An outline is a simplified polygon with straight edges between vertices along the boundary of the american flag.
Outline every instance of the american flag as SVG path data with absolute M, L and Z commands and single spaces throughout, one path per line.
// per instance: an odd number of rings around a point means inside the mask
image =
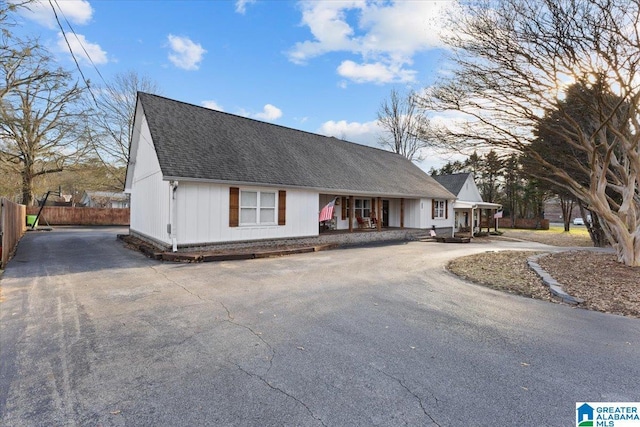
M 498 219 L 503 218 L 503 211 L 497 211 L 494 215 L 494 219 Z
M 319 215 L 319 222 L 327 221 L 332 219 L 335 203 L 335 199 L 333 199 L 333 200 L 323 207 Z

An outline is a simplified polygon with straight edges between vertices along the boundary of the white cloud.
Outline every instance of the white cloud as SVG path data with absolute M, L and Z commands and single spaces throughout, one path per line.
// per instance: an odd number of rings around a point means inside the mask
M 224 108 L 217 103 L 216 101 L 210 100 L 204 100 L 206 101 L 202 101 L 202 106 L 210 109 L 220 111 L 224 111 Z
M 168 56 L 169 60 L 177 67 L 187 70 L 197 70 L 199 67 L 199 63 L 201 62 L 206 51 L 200 44 L 194 42 L 187 37 L 177 36 L 170 34 L 168 36 L 169 45 L 171 52 Z
M 349 141 L 371 146 L 376 147 L 378 146 L 378 138 L 381 132 L 381 129 L 376 121 L 364 122 L 365 123 L 355 122 L 348 122 L 345 120 L 335 121 L 331 120 L 323 123 L 317 132 L 327 136 L 331 136 Z
M 358 83 L 371 82 L 378 83 L 415 81 L 416 71 L 404 68 L 411 65 L 413 56 L 418 52 L 443 46 L 438 36 L 442 29 L 442 13 L 448 8 L 452 6 L 452 2 L 438 1 L 409 1 L 373 2 L 362 0 L 328 2 L 306 1 L 300 3 L 302 11 L 302 25 L 307 26 L 313 35 L 313 39 L 296 43 L 288 53 L 289 60 L 297 64 L 304 64 L 310 59 L 331 52 L 344 52 L 361 56 L 362 65 L 358 65 L 353 61 L 343 61 L 338 70 L 341 75 Z
M 74 56 L 80 61 L 90 64 L 92 62 L 96 65 L 104 64 L 108 62 L 107 53 L 97 44 L 87 41 L 84 35 L 78 34 L 67 33 L 68 46 L 62 33 L 60 31 L 58 35 L 57 47 L 64 52 L 69 52 L 69 46 Z
M 416 72 L 412 70 L 408 70 L 396 67 L 393 65 L 384 64 L 379 62 L 375 63 L 356 64 L 354 61 L 346 60 L 341 63 L 337 70 L 338 74 L 343 77 L 347 78 L 357 83 L 375 83 L 377 84 L 403 82 L 414 82 Z
M 235 9 L 236 12 L 241 14 L 245 14 L 246 12 L 246 8 L 248 4 L 253 4 L 257 1 L 255 0 L 236 0 Z
M 269 121 L 274 121 L 281 117 L 282 117 L 282 111 L 278 108 L 271 104 L 266 104 L 263 109 L 263 111 L 252 116 L 257 119 Z
M 384 149 L 379 142 L 379 138 L 383 132 L 377 121 L 361 122 L 334 121 L 330 120 L 322 124 L 317 133 L 372 147 Z M 421 155 L 425 159 L 415 164 L 426 172 L 431 168 L 439 168 L 452 158 L 450 153 L 441 153 L 437 150 L 429 148 L 421 149 Z
M 92 17 L 93 9 L 87 0 L 65 0 L 63 1 L 54 2 L 59 19 L 63 22 L 65 18 L 70 22 L 74 24 L 83 25 L 88 24 Z M 47 0 L 36 0 L 29 4 L 28 8 L 21 8 L 20 14 L 25 17 L 51 29 L 56 28 L 57 24 L 50 2 Z M 19 0 L 11 0 L 10 3 L 19 3 Z
M 346 21 L 346 11 L 357 7 L 358 1 L 340 2 L 321 2 L 309 1 L 300 3 L 302 8 L 302 25 L 308 26 L 315 39 L 311 41 L 298 42 L 289 53 L 289 58 L 293 63 L 302 64 L 309 59 L 333 51 L 350 51 L 357 50 L 357 42 L 351 39 L 354 33 L 353 29 Z

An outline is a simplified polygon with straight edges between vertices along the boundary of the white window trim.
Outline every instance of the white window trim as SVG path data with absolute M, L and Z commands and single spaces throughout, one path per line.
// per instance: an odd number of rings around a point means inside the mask
M 354 214 L 356 218 L 358 217 L 358 213 L 360 213 L 360 217 L 365 218 L 370 217 L 372 212 L 371 199 L 369 198 L 355 198 L 354 201 Z M 364 215 L 365 211 L 369 210 L 369 215 Z M 360 207 L 356 206 L 358 201 L 360 201 Z M 365 205 L 369 205 L 366 208 Z
M 239 194 L 239 226 L 243 227 L 268 226 L 278 226 L 278 191 L 274 190 L 264 190 L 245 188 L 247 189 L 240 189 Z M 249 193 L 256 193 L 256 206 L 246 206 L 242 205 L 242 192 Z M 242 221 L 242 209 L 254 209 L 256 216 L 256 222 L 248 223 Z M 264 193 L 274 194 L 274 207 L 261 207 L 261 195 Z M 261 210 L 267 210 L 265 209 L 273 210 L 273 222 L 260 222 L 260 216 Z
M 445 200 L 436 200 L 438 199 L 434 200 L 435 205 L 434 208 L 434 219 L 445 219 L 446 217 L 446 208 L 447 204 Z

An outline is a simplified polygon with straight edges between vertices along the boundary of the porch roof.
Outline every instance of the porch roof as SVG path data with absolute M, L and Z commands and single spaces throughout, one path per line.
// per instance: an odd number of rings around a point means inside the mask
M 454 202 L 453 208 L 462 210 L 477 209 L 501 209 L 502 205 L 501 204 L 485 202 L 481 202 L 459 201 L 459 200 Z

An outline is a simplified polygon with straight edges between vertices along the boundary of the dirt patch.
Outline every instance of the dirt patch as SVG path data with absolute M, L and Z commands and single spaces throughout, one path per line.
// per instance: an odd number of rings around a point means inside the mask
M 614 255 L 610 254 L 585 251 L 569 251 L 547 255 L 539 259 L 538 263 L 556 279 L 568 294 L 585 300 L 578 306 L 587 309 L 640 318 L 640 267 L 628 267 L 618 263 Z M 537 253 L 526 251 L 506 251 L 485 253 L 459 258 L 450 262 L 446 267 L 453 273 L 473 282 L 495 289 L 534 298 L 561 303 L 558 299 L 554 298 L 539 278 L 527 265 L 527 258 Z

